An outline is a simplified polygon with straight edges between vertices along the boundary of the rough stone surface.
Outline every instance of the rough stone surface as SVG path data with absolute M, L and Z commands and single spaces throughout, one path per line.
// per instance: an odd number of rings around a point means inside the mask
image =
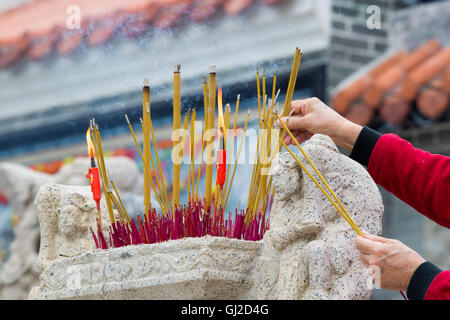
M 34 206 L 34 200 L 40 187 L 47 183 L 59 183 L 67 185 L 88 185 L 88 180 L 85 176 L 90 165 L 89 158 L 76 158 L 72 163 L 65 165 L 54 175 L 38 172 L 24 166 L 11 163 L 0 163 L 0 187 L 7 197 L 20 222 L 14 228 L 14 234 L 15 238 L 10 247 L 11 255 L 4 265 L 0 275 L 0 299 L 26 299 L 31 288 L 39 283 L 38 278 L 40 271 L 36 266 L 40 237 L 38 216 Z M 140 192 L 139 184 L 140 176 L 136 163 L 127 157 L 114 157 L 105 159 L 109 171 L 116 184 L 117 188 L 121 191 L 127 206 L 130 202 L 126 199 L 134 199 L 133 194 Z M 60 223 L 71 223 L 65 217 Z
M 3 266 L 3 269 L 0 274 L 0 299 L 25 299 L 28 295 L 30 288 L 39 283 L 38 278 L 39 272 L 35 265 L 39 246 L 39 225 L 37 216 L 34 207 L 34 199 L 39 189 L 40 185 L 51 181 L 51 176 L 47 174 L 35 171 L 23 166 L 10 163 L 0 163 L 0 187 L 9 201 L 15 214 L 17 215 L 19 222 L 13 229 L 15 238 L 10 247 L 10 256 Z
M 56 249 L 42 248 L 40 252 L 43 270 L 40 278 L 41 284 L 30 292 L 30 299 L 369 299 L 371 291 L 371 282 L 367 268 L 361 262 L 354 241 L 356 234 L 309 178 L 301 170 L 289 154 L 281 153 L 272 162 L 273 184 L 276 192 L 271 214 L 271 227 L 262 240 L 258 242 L 212 237 L 181 239 L 156 244 L 132 246 L 105 250 L 93 250 L 92 246 L 84 252 L 72 250 L 72 258 L 58 258 Z M 317 134 L 303 148 L 316 165 L 360 228 L 374 234 L 380 234 L 383 209 L 381 197 L 375 184 L 363 167 L 338 152 L 331 139 Z M 61 206 L 74 205 L 57 195 L 58 186 L 53 186 L 52 190 L 42 189 L 35 203 L 46 210 L 39 210 L 41 220 L 49 216 L 56 217 L 61 214 Z M 69 200 L 72 194 L 84 194 L 82 190 L 66 188 L 62 193 Z M 57 233 L 44 235 L 49 241 L 59 235 L 54 227 L 41 232 Z M 43 197 L 47 198 L 48 204 L 40 204 Z M 64 243 L 72 239 L 62 237 Z M 59 245 L 68 248 L 69 244 Z
M 95 202 L 92 198 L 90 187 L 76 186 L 68 186 L 56 184 L 46 184 L 40 188 L 35 200 L 41 232 L 40 245 L 37 265 L 40 269 L 44 269 L 49 263 L 58 259 L 63 259 L 86 252 L 91 251 L 95 249 L 95 244 L 90 230 L 96 230 L 96 225 L 97 211 Z M 104 233 L 108 235 L 109 219 L 107 208 L 105 203 L 101 200 L 102 224 Z

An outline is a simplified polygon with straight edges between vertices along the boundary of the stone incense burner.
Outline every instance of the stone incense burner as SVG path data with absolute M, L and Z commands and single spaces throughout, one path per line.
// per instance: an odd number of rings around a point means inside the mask
M 366 299 L 370 298 L 371 282 L 367 268 L 362 264 L 354 244 L 355 233 L 311 180 L 305 175 L 288 153 L 281 153 L 274 160 L 271 168 L 275 197 L 270 216 L 270 229 L 264 236 L 263 240 L 257 242 L 215 237 L 189 238 L 154 244 L 135 245 L 107 250 L 96 250 L 89 228 L 95 226 L 95 206 L 88 187 L 76 187 L 50 184 L 42 187 L 36 197 L 35 204 L 38 210 L 41 230 L 41 240 L 38 262 L 41 269 L 40 286 L 33 288 L 29 295 L 30 299 Z M 381 196 L 375 184 L 363 167 L 340 153 L 330 138 L 316 134 L 303 148 L 316 165 L 361 229 L 373 234 L 380 234 L 383 209 Z M 305 159 L 299 153 L 298 158 L 306 163 Z

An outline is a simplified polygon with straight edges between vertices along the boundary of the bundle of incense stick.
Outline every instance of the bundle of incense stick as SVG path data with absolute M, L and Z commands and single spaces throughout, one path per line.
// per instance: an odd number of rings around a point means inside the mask
M 184 116 L 183 126 L 181 129 L 181 67 L 177 65 L 174 71 L 174 142 L 172 154 L 178 156 L 174 163 L 171 203 L 166 189 L 150 114 L 150 87 L 148 81 L 144 81 L 143 96 L 143 117 L 141 121 L 143 133 L 143 152 L 134 132 L 130 119 L 125 115 L 130 132 L 143 163 L 144 173 L 144 217 L 137 216 L 137 221 L 128 216 L 118 191 L 113 182 L 108 179 L 104 161 L 99 130 L 95 122 L 91 125 L 96 157 L 99 165 L 102 184 L 110 215 L 109 245 L 99 226 L 96 234 L 92 231 L 97 248 L 115 247 L 133 244 L 158 242 L 185 237 L 200 237 L 206 235 L 221 236 L 255 241 L 260 240 L 269 226 L 269 217 L 273 196 L 272 179 L 268 173 L 273 159 L 283 146 L 286 148 L 344 218 L 359 233 L 359 229 L 320 173 L 298 144 L 301 151 L 322 182 L 329 193 L 322 187 L 295 155 L 282 141 L 285 132 L 291 134 L 275 110 L 276 103 L 280 90 L 276 91 L 276 74 L 273 76 L 271 98 L 267 98 L 266 74 L 264 69 L 261 77 L 258 68 L 256 72 L 258 112 L 258 132 L 256 150 L 249 187 L 247 203 L 244 209 L 233 209 L 227 214 L 227 206 L 251 113 L 247 114 L 236 157 L 234 153 L 234 143 L 240 99 L 237 94 L 232 134 L 229 139 L 231 147 L 228 154 L 222 153 L 225 164 L 216 168 L 224 174 L 223 179 L 217 178 L 216 186 L 212 187 L 214 158 L 214 142 L 219 143 L 219 151 L 227 151 L 227 135 L 232 116 L 230 106 L 226 104 L 225 113 L 222 109 L 222 96 L 220 90 L 218 96 L 218 124 L 215 120 L 216 92 L 216 67 L 210 67 L 209 79 L 204 78 L 203 85 L 205 117 L 200 154 L 200 162 L 197 166 L 192 160 L 196 158 L 195 149 L 195 125 L 196 113 L 195 109 L 189 110 Z M 281 115 L 288 115 L 302 55 L 301 51 L 296 47 L 286 97 Z M 190 159 L 187 185 L 188 193 L 186 204 L 180 203 L 180 172 L 182 155 L 187 155 Z M 199 196 L 199 183 L 202 166 L 205 170 L 205 184 L 204 197 Z M 161 210 L 159 214 L 151 205 L 150 191 L 153 192 Z M 283 124 L 283 130 L 273 130 L 277 120 Z M 114 221 L 113 207 L 119 212 L 120 220 Z M 213 131 L 218 127 L 218 139 Z M 151 145 L 153 145 L 156 161 L 153 157 Z M 235 161 L 231 171 L 231 156 Z M 207 160 L 203 165 L 204 154 Z M 226 167 L 226 175 L 223 171 Z

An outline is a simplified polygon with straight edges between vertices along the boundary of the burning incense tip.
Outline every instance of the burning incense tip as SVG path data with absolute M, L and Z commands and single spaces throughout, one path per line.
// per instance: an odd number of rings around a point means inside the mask
M 176 64 L 174 67 L 174 72 L 179 73 L 181 68 L 181 65 L 180 64 Z
M 143 86 L 145 87 L 149 87 L 149 79 L 148 78 L 144 78 L 143 82 Z
M 216 73 L 216 66 L 210 66 L 209 71 L 210 69 L 210 73 Z
M 240 94 L 237 95 L 237 100 L 240 100 Z
M 93 143 L 91 137 L 91 128 L 88 128 L 87 132 L 86 133 L 86 138 L 88 149 L 88 153 L 90 158 L 93 159 L 94 157 L 94 150 Z
M 127 124 L 131 124 L 130 123 L 129 119 L 126 113 L 125 115 L 125 119 L 126 117 Z
M 203 76 L 203 83 L 207 83 L 207 77 L 205 76 Z

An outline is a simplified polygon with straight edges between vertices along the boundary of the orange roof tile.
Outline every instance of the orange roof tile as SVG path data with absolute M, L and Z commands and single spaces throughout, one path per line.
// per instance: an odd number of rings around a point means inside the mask
M 349 86 L 339 92 L 334 96 L 332 104 L 334 109 L 341 114 L 346 113 L 352 101 L 356 99 L 361 96 L 366 89 L 373 83 L 373 79 L 381 74 L 387 70 L 401 59 L 407 54 L 401 51 L 394 54 L 371 70 L 365 75 L 354 82 Z
M 432 39 L 414 51 L 398 61 L 398 63 L 392 66 L 379 75 L 375 80 L 372 86 L 368 88 L 364 95 L 364 100 L 367 105 L 371 107 L 376 108 L 383 98 L 384 94 L 397 85 L 402 80 L 405 78 L 409 71 L 435 53 L 440 50 L 441 46 L 436 40 Z
M 404 123 L 409 114 L 411 110 L 411 104 L 403 99 L 402 95 L 397 91 L 386 97 L 380 108 L 380 118 L 387 123 L 394 125 L 400 125 Z
M 444 88 L 446 92 L 450 94 L 450 64 L 444 71 L 442 79 L 443 79 Z
M 427 118 L 433 120 L 438 118 L 447 110 L 449 103 L 449 95 L 445 92 L 432 87 L 430 87 L 422 90 L 418 96 L 417 101 L 417 106 L 420 112 Z
M 443 71 L 450 63 L 450 45 L 443 50 L 435 54 L 429 59 L 424 62 L 415 68 L 406 78 L 402 83 L 401 88 L 401 92 L 404 98 L 411 102 L 415 98 L 421 86 L 425 84 L 439 73 Z
M 364 103 L 360 102 L 354 104 L 350 106 L 349 110 L 345 115 L 346 118 L 353 122 L 363 126 L 368 125 L 371 121 L 375 113 L 373 109 L 368 107 L 364 104 Z
M 404 53 L 393 63 L 387 63 L 394 58 L 390 57 L 380 64 L 381 68 L 375 68 L 350 84 L 345 88 L 339 91 L 333 98 L 333 105 L 335 109 L 353 122 L 366 125 L 375 117 L 383 122 L 395 125 L 401 125 L 411 123 L 407 121 L 412 110 L 412 101 L 416 100 L 417 108 L 424 117 L 431 120 L 439 120 L 449 107 L 450 99 L 450 46 L 442 49 L 439 43 L 435 40 L 430 40 L 409 54 Z
M 417 98 L 417 106 L 419 110 L 423 115 L 429 119 L 434 120 L 439 118 L 447 110 L 449 103 L 449 94 L 446 90 L 445 85 L 445 78 L 447 70 L 444 70 L 441 74 L 431 81 L 427 87 L 422 89 L 419 94 Z

